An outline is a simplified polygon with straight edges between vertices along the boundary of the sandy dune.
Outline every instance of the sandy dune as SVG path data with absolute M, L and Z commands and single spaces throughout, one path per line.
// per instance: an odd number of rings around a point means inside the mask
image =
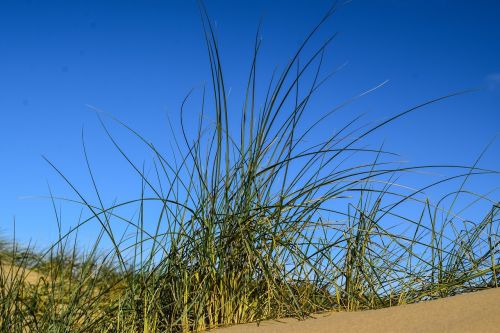
M 314 318 L 303 321 L 288 319 L 277 321 L 269 321 L 261 322 L 259 326 L 255 324 L 244 324 L 216 330 L 213 332 L 220 333 L 295 333 L 356 332 L 451 332 L 457 333 L 466 332 L 500 332 L 500 288 L 496 288 L 422 303 L 401 306 L 385 309 L 359 312 L 343 313 L 331 313 L 323 315 L 319 315 Z
M 27 283 L 31 284 L 35 284 L 44 276 L 41 274 L 31 270 L 27 270 L 16 266 L 7 265 L 3 265 L 0 269 L 0 274 L 2 274 L 2 278 L 7 282 L 10 283 L 15 280 L 23 279 Z

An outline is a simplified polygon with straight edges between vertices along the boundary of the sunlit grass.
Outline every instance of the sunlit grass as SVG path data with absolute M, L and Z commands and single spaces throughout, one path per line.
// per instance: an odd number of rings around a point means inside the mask
M 500 265 L 499 232 L 499 204 L 488 195 L 471 193 L 465 185 L 472 177 L 497 176 L 498 172 L 473 166 L 434 166 L 402 167 L 391 159 L 395 155 L 380 149 L 367 148 L 361 141 L 372 133 L 411 112 L 457 94 L 437 98 L 408 109 L 370 127 L 359 126 L 357 117 L 320 142 L 307 141 L 317 128 L 346 104 L 333 109 L 307 127 L 302 126 L 310 101 L 330 75 L 322 73 L 322 59 L 330 38 L 306 59 L 303 54 L 312 36 L 333 13 L 332 8 L 305 40 L 281 73 L 263 87 L 257 76 L 260 40 L 256 38 L 243 104 L 239 110 L 229 109 L 219 49 L 213 28 L 204 10 L 203 20 L 212 76 L 211 86 L 203 90 L 198 124 L 184 124 L 184 103 L 180 112 L 182 135 L 176 138 L 171 153 L 162 153 L 143 136 L 117 119 L 111 118 L 136 137 L 152 155 L 153 172 L 145 173 L 143 164 L 136 164 L 106 125 L 106 115 L 98 115 L 109 138 L 143 183 L 138 199 L 104 206 L 84 145 L 84 151 L 97 200 L 93 203 L 55 165 L 48 161 L 74 191 L 77 203 L 85 207 L 89 217 L 80 221 L 69 233 L 63 233 L 58 219 L 60 239 L 45 252 L 17 248 L 15 244 L 2 244 L 0 256 L 0 332 L 179 332 L 198 331 L 233 324 L 290 316 L 304 318 L 313 313 L 328 311 L 351 311 L 380 308 L 446 296 L 498 285 Z M 447 178 L 427 182 L 418 188 L 405 187 L 397 180 L 406 174 L 435 169 L 451 173 Z M 95 223 L 102 230 L 88 253 L 79 253 L 77 231 L 87 223 Z M 443 195 L 443 201 L 432 202 L 423 195 L 427 190 L 451 181 L 459 182 L 457 190 Z M 474 221 L 461 218 L 461 209 L 471 204 L 489 208 Z M 119 234 L 112 225 L 116 222 L 127 226 L 127 234 Z M 108 253 L 99 246 L 105 240 L 113 246 Z M 236 129 L 230 118 L 238 114 L 240 126 Z M 124 213 L 132 207 L 137 213 L 132 219 Z M 259 89 L 265 89 L 265 99 L 259 100 Z M 345 104 L 362 97 L 364 92 Z M 467 203 L 458 206 L 463 197 Z

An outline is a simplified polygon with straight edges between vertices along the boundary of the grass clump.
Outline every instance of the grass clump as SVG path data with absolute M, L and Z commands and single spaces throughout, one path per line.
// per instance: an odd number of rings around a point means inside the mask
M 332 37 L 301 61 L 313 35 L 333 13 L 332 8 L 313 30 L 280 74 L 273 77 L 260 101 L 257 74 L 260 39 L 256 40 L 237 130 L 233 129 L 235 110 L 230 110 L 218 46 L 213 28 L 204 11 L 203 17 L 212 81 L 210 93 L 203 91 L 199 122 L 193 127 L 184 125 L 184 103 L 181 109 L 182 135 L 175 140 L 173 152 L 166 156 L 145 138 L 115 118 L 152 153 L 153 177 L 145 172 L 143 166 L 135 163 L 100 119 L 111 141 L 137 174 L 143 185 L 138 199 L 104 206 L 84 148 L 88 168 L 98 200 L 93 204 L 50 162 L 77 195 L 76 202 L 84 206 L 89 215 L 68 233 L 60 233 L 59 240 L 43 254 L 3 246 L 0 269 L 0 330 L 14 332 L 178 332 L 200 331 L 228 325 L 289 316 L 304 318 L 310 314 L 329 310 L 350 311 L 379 308 L 430 299 L 498 285 L 500 262 L 498 231 L 499 225 L 499 203 L 485 195 L 477 195 L 465 189 L 468 179 L 484 175 L 497 176 L 498 172 L 473 166 L 432 166 L 402 167 L 390 160 L 393 155 L 380 149 L 368 149 L 360 143 L 373 132 L 410 112 L 453 95 L 438 98 L 409 109 L 370 127 L 359 127 L 357 117 L 321 142 L 307 144 L 307 139 L 321 123 L 346 104 L 333 109 L 308 127 L 303 125 L 310 101 L 330 75 L 323 75 L 321 69 L 324 52 Z M 399 176 L 425 170 L 445 168 L 455 172 L 452 176 L 412 189 L 405 188 L 395 181 Z M 90 253 L 78 254 L 75 235 L 82 225 L 96 222 L 102 229 Z M 488 208 L 481 221 L 464 220 L 455 205 L 464 197 L 471 198 L 466 205 L 481 203 Z M 422 195 L 425 191 L 440 184 L 459 180 L 458 189 L 434 204 Z M 122 238 L 112 226 L 115 220 L 128 226 L 127 233 Z M 99 253 L 103 238 L 113 245 L 108 253 Z M 137 210 L 134 218 L 127 218 L 125 212 L 131 207 Z M 26 277 L 37 273 L 35 281 Z

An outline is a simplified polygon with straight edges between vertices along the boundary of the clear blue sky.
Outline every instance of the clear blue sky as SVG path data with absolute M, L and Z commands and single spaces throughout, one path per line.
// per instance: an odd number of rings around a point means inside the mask
M 100 186 L 109 198 L 127 199 L 138 194 L 136 178 L 107 140 L 88 104 L 115 115 L 161 146 L 168 147 L 166 114 L 176 121 L 178 108 L 187 91 L 209 81 L 208 62 L 197 4 L 193 1 L 38 1 L 5 0 L 0 2 L 0 231 L 7 236 L 12 233 L 12 220 L 16 217 L 18 238 L 25 241 L 31 238 L 42 244 L 54 237 L 55 221 L 50 201 L 24 197 L 48 195 L 48 183 L 55 195 L 72 195 L 67 187 L 40 156 L 46 155 L 85 193 L 91 193 L 90 181 L 86 172 L 81 145 L 81 129 L 85 128 L 87 146 Z M 500 131 L 500 1 L 369 1 L 355 0 L 340 9 L 317 37 L 315 44 L 334 32 L 340 33 L 328 51 L 324 67 L 333 68 L 346 62 L 347 66 L 322 90 L 310 115 L 311 119 L 343 100 L 387 80 L 388 84 L 349 108 L 348 116 L 365 112 L 368 120 L 379 120 L 434 97 L 469 88 L 480 88 L 480 91 L 439 103 L 408 116 L 373 136 L 370 143 L 376 146 L 385 140 L 385 147 L 400 154 L 413 164 L 471 164 L 486 144 Z M 234 105 L 238 105 L 250 61 L 252 43 L 259 20 L 263 18 L 261 70 L 265 79 L 276 66 L 283 66 L 306 34 L 330 6 L 330 1 L 216 1 L 206 0 L 211 18 L 216 21 L 223 62 Z M 496 141 L 481 166 L 498 169 L 500 160 L 499 145 Z M 77 214 L 63 205 L 63 216 L 68 224 L 74 223 Z M 121 142 L 133 152 L 140 149 L 125 135 Z M 499 184 L 484 183 L 486 191 Z

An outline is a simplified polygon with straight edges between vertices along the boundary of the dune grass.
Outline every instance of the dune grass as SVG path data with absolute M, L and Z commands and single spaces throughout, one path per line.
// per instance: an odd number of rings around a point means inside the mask
M 138 139 L 152 155 L 153 172 L 149 173 L 129 155 L 110 131 L 102 114 L 99 118 L 109 138 L 142 182 L 142 189 L 137 199 L 105 206 L 83 147 L 97 202 L 93 203 L 51 161 L 47 161 L 75 193 L 76 199 L 68 200 L 83 206 L 89 216 L 65 234 L 59 224 L 60 239 L 45 252 L 17 248 L 16 244 L 2 244 L 0 254 L 0 332 L 180 332 L 199 331 L 228 325 L 289 316 L 304 318 L 313 313 L 328 311 L 351 311 L 380 308 L 447 296 L 488 287 L 497 287 L 500 276 L 499 204 L 488 193 L 476 194 L 467 189 L 469 179 L 486 175 L 496 177 L 499 172 L 473 166 L 402 166 L 393 159 L 395 155 L 378 148 L 368 148 L 362 141 L 375 131 L 427 105 L 457 95 L 452 94 L 424 102 L 369 127 L 359 125 L 359 117 L 345 124 L 320 143 L 307 140 L 318 126 L 364 93 L 327 112 L 314 123 L 306 115 L 310 101 L 332 74 L 322 73 L 322 58 L 334 35 L 306 57 L 304 53 L 311 39 L 335 11 L 333 7 L 312 31 L 282 71 L 263 87 L 257 75 L 260 41 L 256 38 L 243 104 L 240 109 L 230 109 L 219 49 L 213 27 L 204 9 L 202 15 L 212 77 L 211 86 L 203 90 L 199 123 L 185 125 L 184 103 L 180 112 L 182 135 L 176 138 L 171 153 L 162 153 L 143 136 L 117 119 L 110 117 Z M 397 181 L 402 176 L 428 170 L 446 171 L 447 177 L 424 182 L 419 188 L 405 187 Z M 90 222 L 100 227 L 100 232 L 92 249 L 82 254 L 77 246 L 78 230 Z M 458 182 L 458 188 L 435 203 L 425 197 L 425 191 L 449 182 Z M 488 208 L 474 221 L 462 218 L 462 209 L 473 205 Z M 119 234 L 113 226 L 116 222 L 128 227 L 126 235 Z M 131 207 L 138 212 L 132 219 L 123 212 Z M 105 252 L 100 244 L 105 240 L 113 245 Z M 230 120 L 239 114 L 239 128 Z

